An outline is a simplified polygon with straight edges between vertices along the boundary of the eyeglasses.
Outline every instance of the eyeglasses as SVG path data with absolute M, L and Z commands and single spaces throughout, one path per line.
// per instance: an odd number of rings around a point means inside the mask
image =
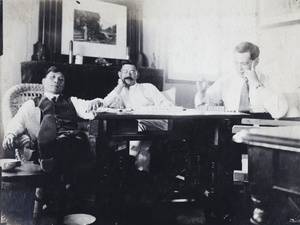
M 125 70 L 121 70 L 121 73 L 124 74 L 129 74 L 127 73 L 131 74 L 135 74 L 138 72 L 135 70 L 129 70 L 131 71 Z

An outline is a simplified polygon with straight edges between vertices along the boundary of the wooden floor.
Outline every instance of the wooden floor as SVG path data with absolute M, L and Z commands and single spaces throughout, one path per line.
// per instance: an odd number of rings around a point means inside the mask
M 89 197 L 81 200 L 72 200 L 68 201 L 66 214 L 80 213 L 84 213 L 92 215 L 96 217 L 96 221 L 94 225 L 167 225 L 185 225 L 204 224 L 209 225 L 232 224 L 232 225 L 247 224 L 249 220 L 244 215 L 243 206 L 236 204 L 235 214 L 230 223 L 228 221 L 215 218 L 213 216 L 205 217 L 204 210 L 207 203 L 204 197 L 192 202 L 179 202 L 161 201 L 158 200 L 154 186 L 148 184 L 148 180 L 142 180 L 145 178 L 140 178 L 143 184 L 138 185 L 136 181 L 132 187 L 120 193 L 112 194 L 109 198 L 106 194 L 89 191 Z M 2 223 L 6 222 L 6 225 L 16 225 L 21 224 L 20 210 L 22 211 L 18 202 L 22 197 L 22 190 L 12 193 L 3 193 L 6 199 L 2 204 L 3 208 L 2 213 Z M 56 224 L 56 218 L 58 210 L 58 205 L 54 202 L 49 202 L 43 212 L 42 225 L 47 225 Z M 70 195 L 76 195 L 78 190 L 70 188 Z M 164 191 L 169 188 L 167 184 L 160 189 Z M 240 193 L 240 199 L 242 199 L 242 193 Z M 158 182 L 162 185 L 162 181 Z M 32 199 L 35 197 L 32 194 Z

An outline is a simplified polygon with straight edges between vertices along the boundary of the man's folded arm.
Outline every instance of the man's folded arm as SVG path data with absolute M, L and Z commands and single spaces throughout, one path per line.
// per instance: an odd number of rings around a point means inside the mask
M 112 90 L 104 99 L 104 107 L 117 108 L 121 108 L 122 106 L 122 102 L 121 98 L 119 94 L 117 94 L 115 90 Z
M 275 93 L 271 91 L 267 88 L 263 87 L 259 87 L 257 90 L 260 97 L 263 101 L 264 106 L 274 119 L 278 119 L 283 117 L 287 114 L 289 107 L 289 106 L 286 100 L 282 94 Z

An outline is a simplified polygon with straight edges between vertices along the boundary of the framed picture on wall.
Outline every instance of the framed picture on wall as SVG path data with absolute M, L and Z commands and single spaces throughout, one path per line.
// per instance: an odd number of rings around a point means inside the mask
M 259 3 L 259 24 L 261 27 L 279 25 L 297 22 L 298 21 L 300 21 L 300 1 L 298 0 L 275 0 L 277 1 L 271 0 L 260 0 Z
M 73 43 L 73 55 L 82 54 L 83 56 L 119 59 L 126 59 L 127 41 L 127 7 L 122 5 L 115 4 L 93 0 L 85 1 L 63 0 L 62 11 L 62 29 L 61 50 L 61 54 L 69 54 L 70 45 L 69 44 L 72 39 Z

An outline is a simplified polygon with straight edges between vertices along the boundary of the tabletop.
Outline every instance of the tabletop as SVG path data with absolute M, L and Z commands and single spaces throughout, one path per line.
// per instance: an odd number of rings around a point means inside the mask
M 44 172 L 41 170 L 40 165 L 34 164 L 33 161 L 29 161 L 27 162 L 21 162 L 21 165 L 14 168 L 13 170 L 9 171 L 2 171 L 2 177 L 3 181 L 8 181 L 12 178 L 24 178 L 36 176 L 44 175 Z
M 247 117 L 249 114 L 237 112 L 233 112 L 221 110 L 218 110 L 217 106 L 214 111 L 209 111 L 189 108 L 175 107 L 142 107 L 135 109 L 123 109 L 103 108 L 99 108 L 96 115 L 95 119 L 195 119 L 214 118 L 218 119 L 227 118 L 236 118 Z

